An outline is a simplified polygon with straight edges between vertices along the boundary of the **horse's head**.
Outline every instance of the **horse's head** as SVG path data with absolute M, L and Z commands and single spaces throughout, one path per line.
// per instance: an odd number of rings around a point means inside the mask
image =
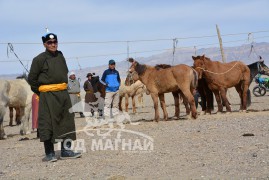
M 133 74 L 133 78 L 135 81 L 138 80 L 140 75 L 143 75 L 146 70 L 147 66 L 146 68 L 146 65 L 142 65 L 140 64 L 132 58 L 129 58 L 128 60 L 131 64 L 131 66 L 129 70 L 130 73 L 136 72 L 136 74 Z
M 128 86 L 133 85 L 131 84 L 135 83 L 135 80 L 133 78 L 133 73 L 132 73 L 129 71 L 127 71 L 127 76 L 125 80 L 125 85 Z
M 267 75 L 269 76 L 269 68 L 265 65 L 264 61 L 259 61 L 260 66 L 260 70 L 262 74 Z
M 205 59 L 205 55 L 201 56 L 192 56 L 193 61 L 194 59 L 194 63 L 193 65 L 194 69 L 198 72 L 199 76 L 199 79 L 201 79 L 203 75 L 203 71 L 205 70 L 205 61 L 204 63 Z
M 26 73 L 25 72 L 21 75 L 16 77 L 16 79 L 24 79 L 28 84 L 28 77 Z

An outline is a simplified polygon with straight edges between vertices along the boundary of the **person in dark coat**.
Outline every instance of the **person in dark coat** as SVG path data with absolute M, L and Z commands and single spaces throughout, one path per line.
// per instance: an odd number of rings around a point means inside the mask
M 86 77 L 89 78 L 84 82 L 84 86 L 83 86 L 86 93 L 85 96 L 85 107 L 84 111 L 87 112 L 91 112 L 92 116 L 94 115 L 94 111 L 95 107 L 92 107 L 92 103 L 97 101 L 97 99 L 94 93 L 94 89 L 92 84 L 91 81 L 93 75 L 92 73 L 88 73 Z
M 38 127 L 39 131 L 40 141 L 44 142 L 44 146 L 46 155 L 46 160 L 52 162 L 57 161 L 55 154 L 53 143 L 62 142 L 61 151 L 61 159 L 74 158 L 80 157 L 82 153 L 76 153 L 71 150 L 71 141 L 76 139 L 76 132 L 74 118 L 74 113 L 69 113 L 69 109 L 72 107 L 70 98 L 67 90 L 68 76 L 67 78 L 68 68 L 65 59 L 61 51 L 57 50 L 58 46 L 57 35 L 52 33 L 46 33 L 42 38 L 43 44 L 46 49 L 45 51 L 37 56 L 33 59 L 29 75 L 28 77 L 29 83 L 33 92 L 39 95 Z

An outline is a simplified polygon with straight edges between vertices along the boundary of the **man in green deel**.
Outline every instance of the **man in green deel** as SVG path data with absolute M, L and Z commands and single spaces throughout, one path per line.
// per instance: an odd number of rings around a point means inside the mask
M 58 160 L 55 156 L 54 145 L 53 143 L 62 142 L 61 147 L 61 159 L 74 158 L 81 157 L 81 153 L 76 153 L 71 150 L 71 146 L 72 140 L 76 140 L 75 124 L 74 119 L 74 113 L 69 113 L 69 108 L 71 108 L 71 101 L 67 90 L 68 76 L 67 78 L 68 70 L 66 62 L 62 52 L 57 50 L 58 46 L 57 35 L 52 33 L 48 33 L 42 37 L 43 44 L 46 49 L 43 53 L 40 54 L 33 59 L 28 79 L 29 83 L 31 86 L 32 91 L 39 95 L 39 101 L 38 124 L 40 138 L 40 142 L 44 142 L 44 146 L 46 155 L 46 161 L 54 162 Z

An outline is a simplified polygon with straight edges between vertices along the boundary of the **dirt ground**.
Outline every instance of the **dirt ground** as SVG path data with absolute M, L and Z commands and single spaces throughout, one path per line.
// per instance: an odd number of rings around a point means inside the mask
M 200 115 L 197 120 L 188 120 L 185 115 L 185 109 L 181 104 L 181 116 L 179 120 L 160 121 L 159 123 L 153 122 L 154 112 L 150 96 L 144 96 L 145 108 L 139 107 L 137 114 L 130 114 L 130 119 L 140 124 L 125 124 L 121 126 L 116 126 L 109 136 L 102 136 L 107 130 L 94 129 L 90 131 L 82 131 L 87 125 L 85 119 L 76 115 L 77 138 L 85 147 L 82 158 L 73 160 L 59 160 L 54 163 L 43 162 L 44 154 L 43 144 L 36 138 L 36 132 L 26 136 L 31 140 L 19 141 L 23 137 L 18 134 L 19 130 L 18 126 L 9 127 L 7 115 L 4 121 L 4 126 L 8 139 L 0 141 L 0 179 L 243 179 L 248 178 L 269 179 L 269 92 L 263 97 L 252 97 L 252 103 L 247 114 L 238 112 L 239 108 L 239 98 L 232 88 L 228 93 L 233 112 L 229 114 Z M 171 94 L 167 94 L 166 99 L 169 116 L 173 116 L 174 112 L 173 100 Z M 59 148 L 55 144 L 56 156 L 60 156 Z M 75 142 L 75 147 L 80 147 L 78 142 Z M 118 144 L 114 139 L 120 140 Z M 199 106 L 198 111 L 202 111 Z

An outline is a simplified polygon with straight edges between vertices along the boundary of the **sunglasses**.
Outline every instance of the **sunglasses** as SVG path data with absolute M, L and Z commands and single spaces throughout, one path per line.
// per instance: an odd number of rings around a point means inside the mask
M 57 39 L 56 41 L 47 41 L 46 43 L 47 45 L 58 44 L 58 43 Z

